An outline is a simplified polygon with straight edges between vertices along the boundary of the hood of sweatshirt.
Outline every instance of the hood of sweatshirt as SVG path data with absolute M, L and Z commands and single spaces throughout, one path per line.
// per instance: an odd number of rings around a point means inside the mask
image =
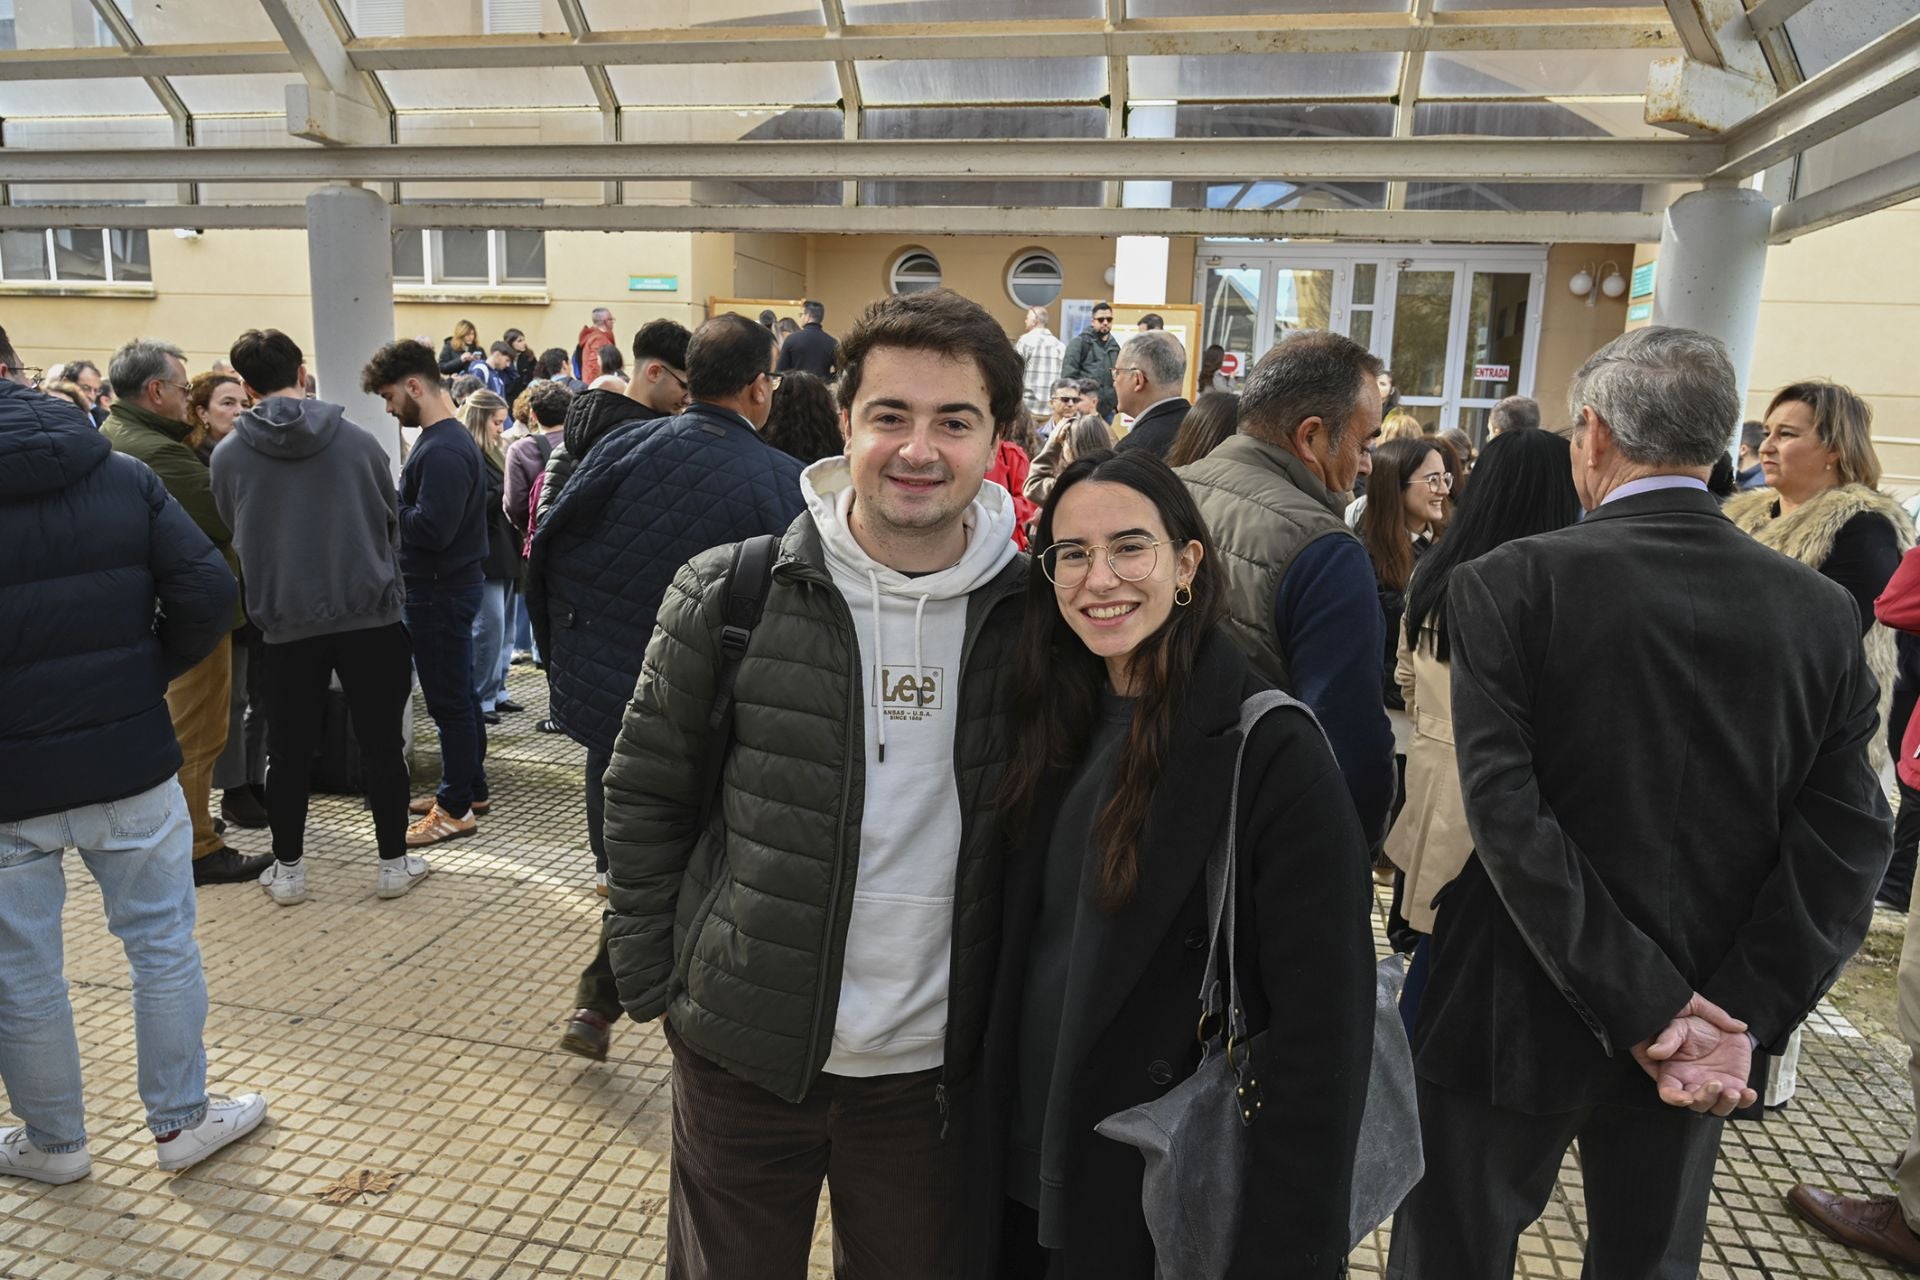
M 586 391 L 574 397 L 568 407 L 563 429 L 563 442 L 569 455 L 580 460 L 607 432 L 626 422 L 651 420 L 662 416 L 650 407 L 620 392 L 603 389 Z
M 67 489 L 100 465 L 112 451 L 110 442 L 94 426 L 93 421 L 70 403 L 8 381 L 0 380 L 0 497 L 24 498 Z
M 273 395 L 241 414 L 235 419 L 234 435 L 256 451 L 270 457 L 289 459 L 309 457 L 325 449 L 332 440 L 344 414 L 340 406 L 317 400 Z
M 1019 552 L 1012 539 L 1016 516 L 1009 493 L 997 484 L 984 483 L 966 513 L 967 547 L 958 561 L 946 569 L 911 577 L 876 561 L 860 546 L 849 525 L 854 493 L 850 464 L 843 455 L 819 460 L 801 474 L 802 493 L 820 533 L 830 573 L 838 581 L 864 583 L 864 603 L 871 611 L 876 637 L 886 636 L 879 619 L 883 609 L 910 609 L 913 614 L 913 653 L 891 654 L 883 650 L 873 655 L 876 670 L 911 658 L 918 679 L 921 663 L 922 625 L 928 603 L 961 598 L 989 582 Z M 875 727 L 881 762 L 885 760 L 886 716 L 876 715 Z

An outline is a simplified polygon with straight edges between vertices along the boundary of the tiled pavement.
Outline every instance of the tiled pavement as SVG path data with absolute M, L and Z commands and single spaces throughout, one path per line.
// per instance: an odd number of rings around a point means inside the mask
M 207 1035 L 213 1088 L 269 1092 L 273 1116 L 261 1133 L 181 1175 L 158 1174 L 139 1113 L 125 960 L 102 924 L 98 895 L 75 858 L 66 921 L 69 971 L 86 1068 L 95 1172 L 72 1186 L 0 1185 L 0 1276 L 96 1280 L 132 1276 L 195 1280 L 280 1276 L 351 1280 L 385 1277 L 661 1277 L 670 1129 L 667 1050 L 656 1030 L 620 1023 L 605 1067 L 554 1051 L 576 972 L 588 956 L 598 911 L 579 808 L 581 749 L 531 729 L 545 705 L 543 681 L 516 667 L 513 692 L 530 707 L 491 735 L 495 809 L 478 836 L 434 851 L 434 877 L 402 901 L 376 900 L 370 828 L 356 801 L 331 796 L 315 804 L 309 844 L 311 902 L 285 910 L 248 885 L 202 890 L 199 932 L 213 1005 Z M 1845 1191 L 1878 1190 L 1913 1121 L 1900 1046 L 1864 1038 L 1834 1013 L 1808 1034 L 1798 1099 L 1763 1125 L 1732 1127 L 1719 1166 L 1702 1276 L 1715 1278 L 1864 1277 L 1894 1274 L 1804 1229 L 1783 1211 L 1780 1193 L 1802 1176 Z M 1523 1241 L 1522 1276 L 1578 1276 L 1583 1238 L 1577 1162 L 1570 1160 L 1546 1217 Z M 350 1207 L 321 1203 L 318 1192 L 358 1168 L 399 1174 L 391 1192 Z M 1356 1275 L 1381 1273 L 1385 1234 L 1355 1253 Z M 815 1276 L 828 1276 L 825 1223 L 815 1246 Z M 264 852 L 265 833 L 240 832 L 235 846 Z

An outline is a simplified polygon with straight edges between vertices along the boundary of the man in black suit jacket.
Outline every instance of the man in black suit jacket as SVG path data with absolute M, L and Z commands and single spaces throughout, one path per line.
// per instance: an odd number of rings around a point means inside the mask
M 1389 1276 L 1401 1280 L 1511 1278 L 1518 1235 L 1543 1210 L 1568 1143 L 1579 1139 L 1588 1218 L 1587 1275 L 1672 1280 L 1696 1276 L 1723 1116 L 1756 1102 L 1755 1059 L 1785 1042 L 1865 936 L 1874 892 L 1891 852 L 1890 814 L 1867 759 L 1878 707 L 1848 596 L 1820 575 L 1751 541 L 1722 518 L 1703 481 L 1740 419 L 1735 377 L 1723 345 L 1686 329 L 1650 328 L 1626 334 L 1592 357 L 1575 378 L 1573 469 L 1588 519 L 1573 528 L 1509 544 L 1455 570 L 1448 585 L 1454 731 L 1475 859 L 1439 900 L 1430 981 L 1414 1035 L 1427 1174 L 1395 1218 Z
M 839 348 L 837 340 L 823 330 L 824 305 L 816 301 L 809 300 L 802 303 L 804 326 L 782 344 L 775 372 L 802 371 L 824 379 L 832 379 L 839 363 Z
M 1116 446 L 1120 449 L 1145 449 L 1165 460 L 1191 405 L 1180 393 L 1185 379 L 1186 355 L 1178 339 L 1161 329 L 1139 333 L 1124 345 L 1114 367 L 1114 385 L 1120 411 L 1134 418 L 1132 427 Z

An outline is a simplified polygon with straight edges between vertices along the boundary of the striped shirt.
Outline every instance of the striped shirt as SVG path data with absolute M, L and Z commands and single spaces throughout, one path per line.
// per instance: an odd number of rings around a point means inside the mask
M 1014 346 L 1025 362 L 1024 386 L 1026 402 L 1030 412 L 1044 421 L 1048 415 L 1050 394 L 1059 377 L 1066 345 L 1043 326 L 1026 333 Z

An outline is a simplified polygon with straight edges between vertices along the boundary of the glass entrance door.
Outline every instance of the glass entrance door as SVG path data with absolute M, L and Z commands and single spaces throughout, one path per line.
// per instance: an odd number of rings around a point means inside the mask
M 1451 389 L 1448 378 L 1452 320 L 1458 272 L 1447 266 L 1421 265 L 1397 270 L 1392 298 L 1391 343 L 1387 362 L 1401 396 L 1399 408 L 1415 417 L 1430 431 L 1446 426 L 1445 411 Z

